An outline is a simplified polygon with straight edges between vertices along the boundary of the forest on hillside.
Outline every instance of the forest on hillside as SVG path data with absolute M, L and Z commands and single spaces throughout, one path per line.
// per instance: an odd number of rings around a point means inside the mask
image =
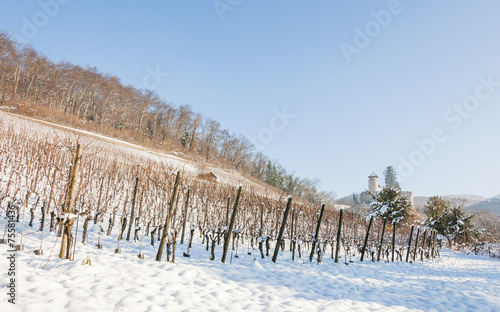
M 14 108 L 16 113 L 33 116 L 58 123 L 102 133 L 168 152 L 179 154 L 186 158 L 202 161 L 228 169 L 232 169 L 313 203 L 325 203 L 333 205 L 335 195 L 331 192 L 319 191 L 319 179 L 302 178 L 282 167 L 277 160 L 272 160 L 261 152 L 257 151 L 253 144 L 245 137 L 222 128 L 219 122 L 195 112 L 192 107 L 185 105 L 176 106 L 163 99 L 153 90 L 139 89 L 122 83 L 118 77 L 100 72 L 96 67 L 83 67 L 66 62 L 55 63 L 29 45 L 21 45 L 11 38 L 7 33 L 0 31 L 0 106 Z

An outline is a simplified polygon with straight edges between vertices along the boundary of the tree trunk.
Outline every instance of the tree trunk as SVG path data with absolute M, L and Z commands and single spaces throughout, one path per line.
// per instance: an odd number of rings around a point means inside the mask
M 88 228 L 88 224 L 90 220 L 90 218 L 91 217 L 87 216 L 84 222 L 83 228 L 82 239 L 82 244 L 85 244 L 87 233 Z
M 50 232 L 53 232 L 54 230 L 55 216 L 55 212 L 53 211 L 49 214 L 51 215 L 50 224 Z
M 42 215 L 40 221 L 40 226 L 39 231 L 42 231 L 44 227 L 45 223 L 45 205 L 42 205 L 41 208 L 41 213 Z
M 9 80 L 7 77 L 4 88 L 2 92 L 2 96 L 0 102 L 0 106 L 3 106 L 4 101 L 5 97 L 5 95 L 8 85 Z

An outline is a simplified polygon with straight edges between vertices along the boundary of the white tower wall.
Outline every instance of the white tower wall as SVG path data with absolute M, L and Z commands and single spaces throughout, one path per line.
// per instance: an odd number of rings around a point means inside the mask
M 377 192 L 380 190 L 378 182 L 378 176 L 374 173 L 372 173 L 369 177 L 369 186 L 368 188 L 369 192 Z

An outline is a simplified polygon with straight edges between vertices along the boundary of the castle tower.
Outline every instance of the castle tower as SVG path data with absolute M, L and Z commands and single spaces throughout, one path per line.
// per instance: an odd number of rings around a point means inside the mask
M 368 188 L 369 192 L 376 192 L 380 191 L 380 187 L 378 183 L 378 177 L 373 171 L 372 174 L 368 177 L 369 179 L 369 186 Z

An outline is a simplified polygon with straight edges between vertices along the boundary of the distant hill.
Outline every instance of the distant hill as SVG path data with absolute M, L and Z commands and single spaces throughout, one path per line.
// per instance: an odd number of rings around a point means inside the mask
M 414 196 L 414 206 L 418 208 L 418 207 L 422 207 L 426 204 L 429 197 L 423 196 Z
M 478 195 L 470 194 L 462 194 L 458 195 L 450 195 L 440 196 L 449 201 L 464 199 L 465 201 L 466 199 L 465 206 L 467 207 L 478 204 L 479 203 L 485 200 L 487 200 L 483 197 Z M 418 208 L 418 207 L 422 207 L 426 204 L 429 197 L 425 196 L 414 196 L 414 206 Z
M 475 210 L 477 208 L 470 208 L 471 206 L 475 207 L 479 204 L 485 202 L 481 207 L 485 207 L 489 205 L 495 205 L 496 201 L 493 204 L 488 201 L 491 200 L 479 195 L 469 194 L 461 194 L 457 195 L 450 195 L 440 196 L 449 201 L 458 200 L 465 200 L 465 206 L 471 209 Z M 423 209 L 424 206 L 429 198 L 429 196 L 414 196 L 413 200 L 414 202 L 414 207 L 418 210 Z M 338 203 L 352 205 L 354 204 L 352 195 L 348 195 L 348 196 L 341 198 L 337 201 Z M 496 208 L 490 208 L 494 210 Z M 489 211 L 491 210 L 485 209 Z M 497 207 L 493 206 L 491 207 Z
M 500 195 L 495 196 L 497 197 L 490 198 L 470 206 L 467 208 L 473 211 L 488 211 L 498 215 L 500 215 Z
M 464 194 L 462 195 L 453 195 L 441 196 L 447 200 L 453 200 L 464 199 L 466 200 L 465 205 L 468 210 L 475 211 L 487 211 L 495 214 L 500 215 L 500 195 L 490 198 L 485 198 L 478 195 Z M 423 196 L 414 196 L 414 204 L 417 209 L 422 208 L 426 203 L 429 197 Z
M 461 195 L 447 195 L 442 197 L 446 199 L 446 200 L 463 199 L 467 200 L 466 201 L 465 205 L 468 206 L 470 206 L 478 203 L 485 200 L 485 197 L 477 195 L 469 194 L 463 194 Z

